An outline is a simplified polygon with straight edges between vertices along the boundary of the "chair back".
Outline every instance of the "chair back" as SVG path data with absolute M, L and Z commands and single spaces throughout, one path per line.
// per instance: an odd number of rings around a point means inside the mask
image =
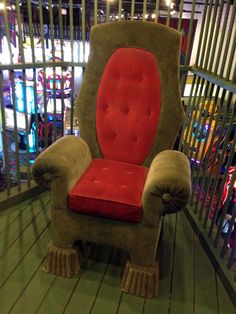
M 149 165 L 155 155 L 163 150 L 172 148 L 183 120 L 183 110 L 180 99 L 179 71 L 180 51 L 180 33 L 164 25 L 141 21 L 121 21 L 112 23 L 101 24 L 93 27 L 91 31 L 90 46 L 90 54 L 83 81 L 76 104 L 81 136 L 89 144 L 93 157 L 110 159 L 137 164 Z

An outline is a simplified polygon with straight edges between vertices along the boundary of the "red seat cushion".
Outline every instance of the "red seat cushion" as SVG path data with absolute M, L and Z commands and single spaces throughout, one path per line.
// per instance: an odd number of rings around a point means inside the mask
M 136 223 L 140 222 L 142 213 L 141 199 L 144 185 L 146 178 L 148 169 L 144 167 L 126 163 L 102 159 L 94 159 L 85 173 L 76 184 L 70 193 L 68 199 L 68 208 L 73 211 L 90 215 L 124 221 Z

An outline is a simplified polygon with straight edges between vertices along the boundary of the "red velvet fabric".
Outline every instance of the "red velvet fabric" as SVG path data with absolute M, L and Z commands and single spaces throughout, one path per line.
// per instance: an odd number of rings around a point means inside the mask
M 150 52 L 142 49 L 132 48 L 119 48 L 112 55 L 107 64 L 102 77 L 98 91 L 96 119 L 98 141 L 104 158 L 114 160 L 137 164 L 142 164 L 150 151 L 156 135 L 159 120 L 160 110 L 160 100 L 161 94 L 160 79 L 156 57 Z
M 108 160 L 98 159 L 94 159 L 85 173 L 76 184 L 70 193 L 68 199 L 68 208 L 73 211 L 105 218 L 136 223 L 140 222 L 142 213 L 141 198 L 148 169 L 144 167 L 126 163 Z

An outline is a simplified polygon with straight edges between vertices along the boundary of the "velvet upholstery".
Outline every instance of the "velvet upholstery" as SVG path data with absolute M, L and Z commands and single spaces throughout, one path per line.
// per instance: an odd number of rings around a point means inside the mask
M 90 54 L 83 81 L 76 104 L 80 128 L 81 138 L 66 136 L 55 143 L 37 158 L 33 167 L 33 176 L 38 183 L 51 189 L 52 199 L 52 241 L 49 245 L 44 271 L 68 277 L 76 276 L 80 268 L 80 256 L 74 244 L 77 240 L 87 241 L 110 245 L 126 250 L 129 255 L 129 260 L 126 265 L 121 284 L 124 292 L 150 298 L 156 295 L 158 284 L 158 260 L 156 256 L 158 242 L 164 215 L 176 212 L 183 209 L 188 202 L 191 191 L 190 168 L 188 159 L 185 155 L 172 149 L 183 120 L 183 110 L 180 100 L 179 71 L 180 43 L 181 38 L 178 32 L 163 25 L 140 21 L 123 21 L 113 23 L 97 25 L 91 29 L 91 39 Z M 143 163 L 137 167 L 149 167 L 141 197 L 142 214 L 141 221 L 137 223 L 117 220 L 106 217 L 97 217 L 90 215 L 71 211 L 68 207 L 68 196 L 75 185 L 86 173 L 95 158 L 106 160 L 100 150 L 97 131 L 101 123 L 96 118 L 98 99 L 98 92 L 106 64 L 115 51 L 121 48 L 137 48 L 151 53 L 156 59 L 160 81 L 160 115 L 156 122 L 156 134 L 149 152 Z M 137 190 L 136 186 L 132 192 Z
M 148 169 L 144 167 L 142 167 L 128 163 L 104 159 L 94 159 L 87 170 L 73 188 L 68 197 L 68 208 L 73 211 L 81 213 L 123 221 L 137 223 L 141 221 L 142 211 L 141 198 Z
M 104 158 L 122 161 L 137 164 L 142 164 L 146 158 L 153 144 L 157 131 L 160 112 L 160 96 L 161 92 L 160 79 L 156 58 L 151 52 L 142 49 L 132 48 L 119 48 L 113 53 L 108 62 L 103 73 L 98 92 L 96 116 L 96 122 L 98 141 Z M 129 146 L 129 150 L 125 149 Z
M 155 56 L 157 61 L 161 84 L 161 112 L 158 130 L 154 143 L 143 165 L 148 167 L 157 153 L 163 150 L 172 148 L 176 138 L 178 131 L 182 124 L 184 116 L 183 110 L 180 99 L 179 74 L 180 47 L 181 39 L 180 33 L 172 29 L 162 25 L 149 22 L 133 21 L 122 21 L 114 23 L 97 25 L 91 29 L 90 38 L 90 54 L 83 81 L 77 100 L 77 106 L 76 106 L 81 134 L 90 147 L 93 158 L 101 158 L 102 156 L 97 139 L 96 124 L 96 107 L 98 90 L 105 67 L 112 54 L 119 48 L 131 47 L 144 49 L 151 52 Z M 86 113 L 89 107 L 89 115 Z

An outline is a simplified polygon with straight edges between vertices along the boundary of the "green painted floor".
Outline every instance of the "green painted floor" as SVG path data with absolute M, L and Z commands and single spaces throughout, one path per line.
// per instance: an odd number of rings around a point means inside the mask
M 47 274 L 41 270 L 46 251 L 47 244 L 50 240 L 50 199 L 48 193 L 43 193 L 37 197 L 23 202 L 5 211 L 0 213 L 0 313 L 42 313 L 46 314 L 63 313 L 78 313 L 111 314 L 115 313 L 126 314 L 171 314 L 235 314 L 236 312 L 219 279 L 214 271 L 198 240 L 195 236 L 186 218 L 184 213 L 165 217 L 164 230 L 162 244 L 159 249 L 160 259 L 160 283 L 158 296 L 154 300 L 149 300 L 124 294 L 119 288 L 122 270 L 126 256 L 124 252 L 114 248 L 95 245 L 88 245 L 86 263 L 78 277 L 71 279 L 67 279 Z

